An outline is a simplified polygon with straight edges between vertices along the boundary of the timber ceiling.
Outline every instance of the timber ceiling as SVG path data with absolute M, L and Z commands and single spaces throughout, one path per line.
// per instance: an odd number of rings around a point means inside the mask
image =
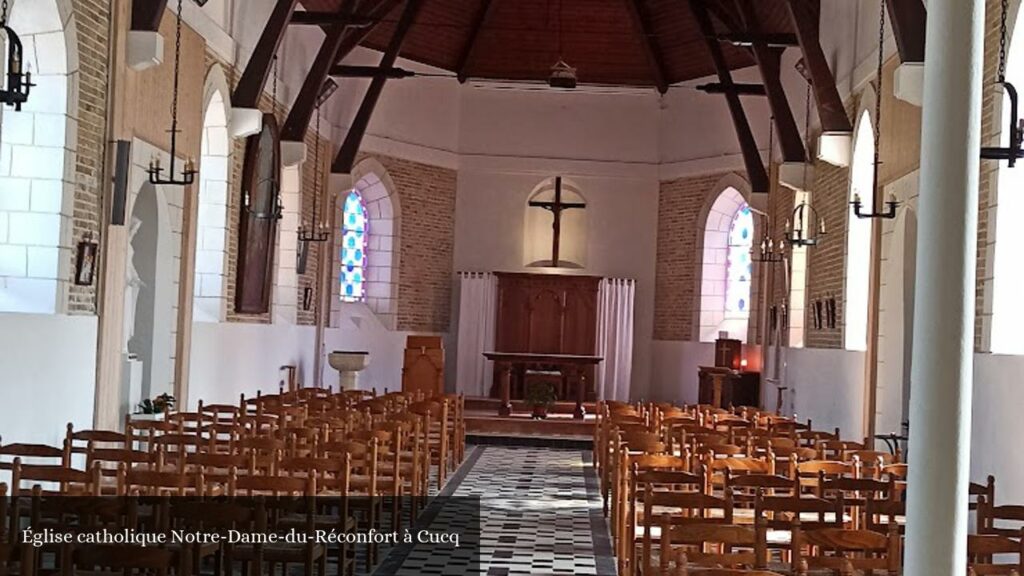
M 552 65 L 560 58 L 576 69 L 580 82 L 592 84 L 665 87 L 665 85 L 712 75 L 716 71 L 701 33 L 686 0 L 426 0 L 403 46 L 401 57 L 474 78 L 527 81 L 546 81 Z M 793 34 L 785 0 L 749 0 L 763 36 Z M 738 33 L 745 29 L 735 0 L 702 0 L 711 15 L 714 34 Z M 383 51 L 391 37 L 402 9 L 400 3 L 361 45 Z M 721 43 L 727 65 L 731 70 L 756 64 L 749 50 L 725 42 Z M 342 0 L 301 0 L 307 11 L 338 12 Z M 363 6 L 371 6 L 379 0 L 363 0 Z

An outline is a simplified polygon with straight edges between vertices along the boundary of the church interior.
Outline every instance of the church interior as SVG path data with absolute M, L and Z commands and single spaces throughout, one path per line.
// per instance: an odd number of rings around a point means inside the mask
M 1024 277 L 1010 258 L 1023 243 L 1024 125 L 1013 82 L 1024 82 L 1024 41 L 1015 36 L 1020 0 L 0 0 L 0 570 L 0 574 L 234 574 L 311 574 L 892 575 L 1024 575 L 1024 423 L 1024 303 L 1013 290 Z M 204 533 L 334 532 L 335 540 L 277 544 L 90 542 L 89 532 L 160 535 L 193 528 Z M 105 512 L 81 501 L 106 497 Z M 281 505 L 280 495 L 316 497 Z

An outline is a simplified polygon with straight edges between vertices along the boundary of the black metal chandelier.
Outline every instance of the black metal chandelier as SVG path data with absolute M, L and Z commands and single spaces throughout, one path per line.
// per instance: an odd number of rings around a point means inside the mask
M 784 247 L 784 242 L 776 242 L 766 232 L 756 252 L 752 247 L 752 255 L 751 260 L 754 262 L 772 264 L 783 262 L 785 260 Z
M 819 215 L 816 209 L 810 204 L 805 201 L 799 204 L 794 210 L 791 219 L 786 221 L 785 228 L 785 242 L 792 247 L 808 247 L 818 245 L 823 236 L 827 235 L 825 221 Z
M 885 210 L 878 210 L 878 199 L 880 195 L 879 180 L 879 168 L 882 164 L 880 153 L 881 138 L 880 137 L 882 90 L 883 77 L 885 17 L 886 8 L 883 0 L 880 6 L 880 18 L 878 40 L 878 57 L 876 75 L 877 88 L 876 92 L 874 134 L 873 182 L 872 205 L 870 211 L 865 211 L 859 194 L 855 194 L 850 204 L 853 208 L 854 214 L 858 219 L 895 219 L 899 203 L 894 195 L 890 195 L 889 200 L 885 204 Z
M 320 104 L 325 100 L 321 91 L 321 97 L 318 102 L 316 110 L 317 118 L 316 128 L 317 140 L 315 146 L 314 159 L 315 175 L 313 189 L 313 211 L 311 225 L 307 228 L 305 224 L 300 224 L 298 231 L 298 241 L 305 243 L 319 243 L 326 242 L 331 236 L 329 228 L 325 222 L 318 220 L 318 207 L 320 202 L 319 193 L 322 186 L 322 171 L 320 163 L 320 146 L 319 141 L 321 118 Z
M 159 157 L 152 159 L 148 169 L 150 184 L 159 185 L 190 186 L 194 183 L 197 172 L 193 158 L 186 160 L 179 179 L 175 173 L 177 153 L 176 147 L 178 135 L 180 131 L 178 127 L 178 108 L 182 27 L 182 0 L 178 0 L 178 9 L 176 23 L 176 34 L 173 89 L 172 106 L 172 120 L 171 129 L 170 164 L 167 178 L 161 176 L 164 170 L 161 165 Z
M 28 99 L 31 89 L 34 85 L 31 81 L 31 71 L 24 71 L 24 60 L 23 45 L 19 37 L 9 25 L 8 18 L 8 0 L 3 0 L 0 15 L 0 24 L 6 34 L 8 53 L 6 69 L 6 83 L 0 91 L 0 103 L 14 107 L 16 111 L 21 111 L 22 106 Z
M 1007 160 L 1010 168 L 1015 167 L 1017 160 L 1024 158 L 1024 150 L 1022 144 L 1024 128 L 1024 122 L 1018 116 L 1018 93 L 1014 85 L 1006 80 L 1007 48 L 1007 30 L 1008 0 L 1002 0 L 1002 8 L 1000 30 L 1000 46 L 998 75 L 996 83 L 1001 85 L 1010 102 L 1010 113 L 1008 129 L 1009 141 L 1007 147 L 982 147 L 981 152 L 982 159 L 999 160 Z

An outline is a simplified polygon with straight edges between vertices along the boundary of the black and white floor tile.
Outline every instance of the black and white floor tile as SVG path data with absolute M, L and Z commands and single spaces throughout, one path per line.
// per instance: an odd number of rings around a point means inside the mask
M 481 574 L 489 576 L 535 575 L 614 575 L 615 566 L 594 473 L 587 453 L 576 450 L 494 446 L 473 448 L 464 465 L 439 494 L 454 498 L 441 498 L 425 514 L 430 531 L 464 530 L 468 523 L 480 522 L 480 542 L 476 545 L 463 545 L 459 548 L 429 545 L 397 546 L 385 559 L 375 574 L 460 576 L 464 574 Z M 479 514 L 467 509 L 479 500 Z

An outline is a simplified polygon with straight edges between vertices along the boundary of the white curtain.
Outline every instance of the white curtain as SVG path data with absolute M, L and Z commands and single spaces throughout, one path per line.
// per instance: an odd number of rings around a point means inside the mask
M 630 279 L 603 279 L 599 285 L 598 300 L 597 353 L 605 359 L 598 366 L 595 377 L 595 389 L 599 400 L 629 401 L 633 354 L 634 311 L 635 281 Z
M 492 363 L 483 356 L 484 352 L 494 351 L 495 341 L 496 305 L 498 281 L 493 273 L 475 273 L 459 272 L 460 286 L 459 315 L 457 341 L 457 374 L 456 389 L 468 396 L 487 397 L 489 393 L 493 379 Z

